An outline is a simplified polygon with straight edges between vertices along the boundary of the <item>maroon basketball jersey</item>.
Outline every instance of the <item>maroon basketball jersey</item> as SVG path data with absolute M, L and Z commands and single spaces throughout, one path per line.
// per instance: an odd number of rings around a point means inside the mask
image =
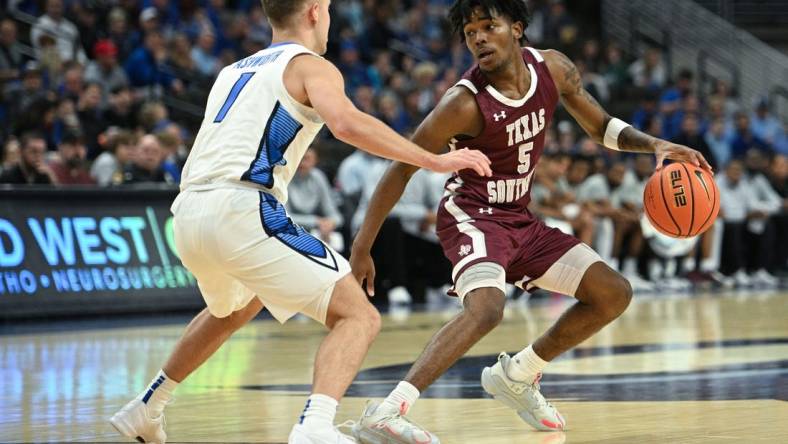
M 558 102 L 558 93 L 543 56 L 534 48 L 522 48 L 522 55 L 531 76 L 531 85 L 525 96 L 517 101 L 504 96 L 491 85 L 477 65 L 466 72 L 458 84 L 468 88 L 474 95 L 484 119 L 484 129 L 476 138 L 461 140 L 453 139 L 452 144 L 455 149 L 466 148 L 481 150 L 491 159 L 492 177 L 483 177 L 468 169 L 456 173 L 447 181 L 446 188 L 453 193 L 475 200 L 486 205 L 516 211 L 525 210 L 530 200 L 530 192 L 534 171 L 544 147 L 546 129 L 552 117 Z

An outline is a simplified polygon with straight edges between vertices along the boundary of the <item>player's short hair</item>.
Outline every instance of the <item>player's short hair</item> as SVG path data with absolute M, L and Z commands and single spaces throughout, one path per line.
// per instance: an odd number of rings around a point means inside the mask
M 501 15 L 506 16 L 512 23 L 520 21 L 523 25 L 525 30 L 528 26 L 531 18 L 525 0 L 456 0 L 454 4 L 450 7 L 448 19 L 454 32 L 460 36 L 461 41 L 465 41 L 463 29 L 465 25 L 470 19 L 473 12 L 476 7 L 481 7 L 486 13 L 490 14 L 494 11 Z M 521 45 L 527 43 L 527 39 L 524 32 L 520 40 Z
M 283 27 L 288 25 L 293 15 L 299 11 L 308 0 L 261 0 L 263 11 L 272 25 L 278 27 Z

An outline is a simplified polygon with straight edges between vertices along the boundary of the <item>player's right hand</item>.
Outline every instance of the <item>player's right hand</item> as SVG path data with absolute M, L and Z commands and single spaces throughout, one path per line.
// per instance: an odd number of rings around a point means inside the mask
M 368 297 L 373 297 L 375 294 L 374 290 L 375 272 L 375 265 L 369 252 L 360 252 L 355 250 L 351 251 L 350 261 L 351 270 L 353 275 L 357 281 L 366 291 Z M 366 279 L 366 285 L 363 283 Z
M 481 176 L 489 177 L 492 176 L 492 171 L 490 166 L 491 162 L 487 156 L 480 151 L 465 148 L 453 151 L 438 156 L 436 163 L 428 168 L 434 171 L 441 173 L 448 173 L 465 169 L 472 169 Z

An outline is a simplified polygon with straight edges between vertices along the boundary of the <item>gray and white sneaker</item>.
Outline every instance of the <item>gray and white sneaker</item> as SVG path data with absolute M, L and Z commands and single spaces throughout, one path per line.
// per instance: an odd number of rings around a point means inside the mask
M 352 427 L 352 434 L 361 444 L 440 444 L 439 439 L 418 425 L 401 415 L 401 411 L 393 412 L 382 411 L 379 407 L 379 402 L 368 402 L 360 420 Z
M 134 399 L 127 404 L 109 419 L 110 424 L 122 435 L 143 443 L 165 444 L 167 436 L 164 430 L 165 421 L 163 412 L 156 417 L 152 417 L 147 405 L 139 399 Z
M 498 361 L 493 367 L 485 367 L 482 373 L 481 380 L 482 386 L 486 392 L 502 403 L 515 410 L 522 419 L 537 430 L 546 431 L 564 430 L 566 424 L 564 419 L 554 406 L 545 400 L 540 391 L 539 381 L 541 374 L 531 383 L 526 383 L 515 381 L 508 377 L 506 370 L 510 364 L 512 358 L 503 352 L 498 356 Z

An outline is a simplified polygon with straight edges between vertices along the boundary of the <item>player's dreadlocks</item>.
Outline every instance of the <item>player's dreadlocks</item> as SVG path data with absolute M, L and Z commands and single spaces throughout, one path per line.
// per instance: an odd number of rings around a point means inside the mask
M 523 24 L 524 30 L 528 26 L 531 17 L 526 5 L 525 0 L 456 0 L 450 9 L 448 18 L 454 32 L 459 35 L 464 43 L 464 25 L 469 21 L 474 9 L 479 6 L 488 14 L 494 11 L 501 15 L 508 17 L 513 23 L 518 21 Z M 519 43 L 524 44 L 528 41 L 524 33 Z

